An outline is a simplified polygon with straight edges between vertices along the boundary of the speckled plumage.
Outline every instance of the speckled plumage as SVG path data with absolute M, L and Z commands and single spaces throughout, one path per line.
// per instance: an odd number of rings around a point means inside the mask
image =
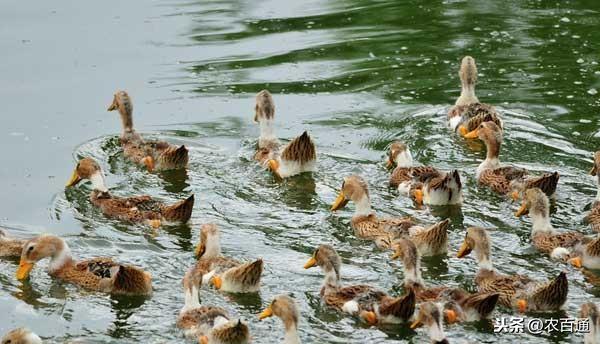
M 21 254 L 22 248 L 26 241 L 26 240 L 22 239 L 18 239 L 7 236 L 4 230 L 0 229 L 0 257 L 19 257 Z
M 125 156 L 135 163 L 140 165 L 145 164 L 148 169 L 163 170 L 186 168 L 189 160 L 188 153 L 188 149 L 183 145 L 178 147 L 170 144 L 164 141 L 145 141 L 133 128 L 133 122 L 132 118 L 133 106 L 131 99 L 126 91 L 117 91 L 114 95 L 112 104 L 109 106 L 108 111 L 118 110 L 122 119 L 123 131 L 120 140 Z M 142 160 L 148 157 L 152 157 L 153 162 L 151 167 Z

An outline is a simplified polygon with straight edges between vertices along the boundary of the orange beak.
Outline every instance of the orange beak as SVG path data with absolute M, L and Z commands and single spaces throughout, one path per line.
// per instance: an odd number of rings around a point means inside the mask
M 597 169 L 596 165 L 594 165 L 589 172 L 590 175 L 595 176 L 597 175 Z
M 273 314 L 273 312 L 271 306 L 269 306 L 269 307 L 263 310 L 259 315 L 259 320 L 263 320 L 264 319 L 272 316 Z
M 155 163 L 153 158 L 150 156 L 145 156 L 141 161 L 146 167 L 149 172 L 153 172 L 155 167 Z
M 468 133 L 468 131 L 466 127 L 462 125 L 461 125 L 458 130 L 459 135 L 463 137 L 465 137 Z
M 78 173 L 77 169 L 75 169 L 72 174 L 72 175 L 69 180 L 66 184 L 66 187 L 70 187 L 74 186 L 82 180 Z
M 375 313 L 371 311 L 366 311 L 361 313 L 361 318 L 365 320 L 365 322 L 372 326 L 377 324 L 378 321 Z
M 575 257 L 568 260 L 568 263 L 572 265 L 577 268 L 581 268 L 583 265 L 582 258 L 578 256 L 579 257 Z
M 523 313 L 527 311 L 527 301 L 523 299 L 520 299 L 519 301 L 518 299 L 517 306 L 520 313 Z
M 523 202 L 521 206 L 515 214 L 516 217 L 519 217 L 524 215 L 528 213 L 528 208 L 526 202 Z
M 511 199 L 512 197 L 513 201 L 517 201 L 520 197 L 519 192 L 517 191 L 513 191 L 511 194 Z
M 313 257 L 312 257 L 305 263 L 304 268 L 304 269 L 308 269 L 313 267 L 317 265 L 317 262 L 315 258 Z
M 343 191 L 340 191 L 340 192 L 337 197 L 333 204 L 332 203 L 331 211 L 335 211 L 340 209 L 346 206 L 349 201 L 348 198 L 347 200 Z
M 419 189 L 418 189 L 414 191 L 414 195 L 415 201 L 417 204 L 418 205 L 422 205 L 423 203 L 423 191 Z
M 478 129 L 476 129 L 463 135 L 464 138 L 473 139 L 477 138 L 479 137 L 479 133 Z
M 200 243 L 196 246 L 195 251 L 195 255 L 197 258 L 201 257 L 205 250 L 205 246 L 204 243 Z
M 448 309 L 444 311 L 446 320 L 450 324 L 457 322 L 457 317 L 458 319 L 456 312 L 453 310 Z
M 213 276 L 211 280 L 213 284 L 217 290 L 220 290 L 222 286 L 222 280 L 219 276 L 215 275 L 216 276 Z
M 387 162 L 386 163 L 386 168 L 390 169 L 394 164 L 392 160 L 388 158 Z
M 421 326 L 422 326 L 422 318 L 420 314 L 419 314 L 418 318 L 410 325 L 410 328 L 414 330 L 415 329 Z
M 457 258 L 462 258 L 469 254 L 472 250 L 472 248 L 465 242 L 463 242 L 463 243 L 457 254 Z
M 209 344 L 209 341 L 207 336 L 201 336 L 198 341 L 199 343 L 200 344 Z
M 279 162 L 276 160 L 272 159 L 268 161 L 268 170 L 272 172 L 276 178 L 281 179 L 283 179 L 279 173 L 278 171 L 280 166 Z
M 19 265 L 19 267 L 16 273 L 16 278 L 20 280 L 22 280 L 26 279 L 29 275 L 34 266 L 34 264 L 26 261 L 25 260 L 21 258 Z

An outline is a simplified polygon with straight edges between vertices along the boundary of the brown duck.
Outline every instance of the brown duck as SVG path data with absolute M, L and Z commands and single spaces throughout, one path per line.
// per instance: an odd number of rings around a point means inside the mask
M 253 262 L 243 263 L 231 258 L 225 257 L 221 254 L 220 237 L 220 233 L 218 227 L 213 224 L 204 224 L 201 229 L 201 239 L 196 249 L 196 255 L 198 260 L 193 270 L 203 275 L 204 284 L 210 282 L 218 289 L 226 292 L 245 293 L 258 292 L 260 288 L 260 281 L 263 270 L 263 260 L 259 259 Z
M 341 260 L 334 248 L 328 245 L 320 245 L 304 266 L 305 270 L 319 265 L 325 274 L 325 279 L 320 294 L 324 303 L 338 311 L 357 316 L 371 325 L 386 323 L 400 323 L 409 321 L 414 313 L 416 300 L 414 292 L 411 288 L 405 296 L 394 298 L 373 287 L 365 285 L 340 286 L 340 277 Z
M 391 248 L 394 239 L 405 236 L 410 238 L 416 243 L 421 255 L 436 255 L 447 251 L 447 230 L 450 224 L 449 220 L 444 220 L 427 228 L 416 226 L 410 217 L 379 219 L 372 210 L 369 195 L 367 183 L 359 176 L 353 175 L 345 178 L 340 191 L 330 210 L 336 211 L 344 207 L 351 200 L 356 206 L 355 212 L 351 220 L 351 226 L 354 230 L 354 234 L 359 238 L 374 241 L 379 248 L 386 249 Z
M 594 155 L 594 165 L 590 171 L 590 175 L 595 176 L 597 180 L 597 187 L 598 189 L 596 197 L 592 204 L 592 208 L 588 214 L 586 215 L 585 220 L 591 227 L 596 232 L 600 233 L 600 151 L 596 151 Z
M 447 173 L 430 166 L 413 166 L 412 155 L 409 148 L 406 144 L 399 142 L 393 142 L 390 147 L 390 151 L 387 163 L 388 167 L 396 166 L 392 172 L 390 179 L 390 186 L 397 188 L 401 194 L 408 196 L 419 205 L 423 203 L 434 205 L 461 204 L 462 200 L 462 187 L 460 176 L 456 170 Z
M 314 143 L 306 131 L 301 135 L 295 138 L 283 148 L 274 133 L 274 122 L 275 108 L 273 99 L 271 95 L 266 89 L 257 94 L 256 101 L 254 121 L 260 125 L 260 135 L 258 143 L 258 149 L 255 154 L 255 158 L 261 166 L 268 169 L 278 178 L 287 178 L 305 172 L 315 171 L 316 167 L 316 149 Z
M 529 177 L 526 169 L 509 166 L 501 166 L 499 159 L 499 155 L 502 142 L 502 131 L 494 122 L 484 122 L 474 130 L 468 133 L 465 137 L 470 138 L 478 138 L 485 143 L 487 151 L 486 159 L 479 165 L 476 171 L 476 176 L 479 183 L 488 187 L 494 191 L 501 194 L 510 194 L 514 200 L 519 198 L 524 190 L 535 187 L 539 188 L 549 197 L 554 197 L 559 179 L 559 172 L 547 173 L 538 177 Z
M 395 241 L 394 246 L 395 252 L 391 259 L 401 259 L 404 271 L 404 290 L 413 289 L 418 303 L 427 301 L 442 302 L 444 301 L 457 303 L 454 307 L 448 307 L 444 312 L 446 320 L 450 323 L 458 321 L 476 321 L 481 319 L 488 318 L 493 311 L 499 298 L 499 293 L 479 293 L 471 294 L 459 288 L 452 288 L 448 286 L 440 286 L 432 287 L 426 285 L 421 276 L 421 262 L 420 255 L 415 244 L 409 239 L 402 238 Z
M 475 60 L 469 56 L 465 56 L 462 60 L 459 75 L 461 82 L 461 93 L 454 106 L 448 111 L 448 119 L 450 128 L 462 136 L 475 129 L 482 123 L 488 121 L 494 122 L 499 128 L 503 129 L 503 123 L 498 113 L 493 106 L 486 104 L 480 103 L 475 94 L 475 86 L 478 78 Z
M 124 151 L 124 155 L 135 163 L 145 165 L 150 172 L 154 170 L 166 170 L 186 168 L 189 160 L 188 153 L 188 149 L 183 145 L 178 147 L 170 144 L 164 141 L 145 141 L 133 128 L 133 121 L 132 116 L 133 108 L 132 101 L 126 91 L 117 91 L 114 95 L 112 104 L 108 107 L 108 111 L 118 110 L 121 118 L 123 129 L 120 139 Z
M 41 235 L 26 242 L 22 251 L 20 262 L 16 275 L 19 280 L 27 279 L 36 262 L 46 258 L 50 258 L 48 273 L 53 277 L 82 287 L 86 289 L 114 294 L 137 295 L 148 295 L 152 293 L 151 274 L 135 267 L 117 263 L 110 258 L 94 258 L 77 262 L 71 256 L 70 249 L 64 240 L 54 235 Z
M 86 179 L 91 181 L 92 187 L 92 191 L 90 197 L 92 204 L 101 209 L 105 216 L 135 223 L 145 223 L 156 227 L 160 226 L 162 222 L 187 222 L 190 218 L 192 213 L 194 202 L 194 197 L 193 195 L 172 205 L 167 205 L 146 195 L 134 197 L 123 197 L 113 196 L 105 186 L 104 179 L 101 169 L 97 162 L 90 158 L 85 158 L 80 160 L 66 186 L 70 187 L 74 186 L 82 180 Z
M 244 344 L 250 342 L 250 334 L 249 329 L 246 323 L 239 320 L 232 319 L 226 310 L 220 307 L 208 306 L 201 306 L 199 302 L 199 291 L 202 279 L 202 275 L 195 271 L 189 270 L 184 277 L 183 283 L 185 298 L 185 303 L 178 316 L 177 321 L 177 327 L 183 330 L 186 337 L 197 340 L 199 344 L 219 343 L 224 344 Z
M 537 282 L 524 275 L 506 275 L 498 273 L 493 267 L 490 255 L 491 242 L 488 234 L 483 228 L 469 227 L 467 231 L 464 241 L 457 255 L 458 258 L 462 258 L 474 251 L 480 268 L 474 280 L 479 292 L 486 293 L 500 293 L 499 303 L 506 307 L 517 308 L 520 312 L 533 311 L 555 311 L 560 309 L 567 300 L 568 290 L 568 281 L 565 272 L 561 272 L 554 280 L 547 282 Z

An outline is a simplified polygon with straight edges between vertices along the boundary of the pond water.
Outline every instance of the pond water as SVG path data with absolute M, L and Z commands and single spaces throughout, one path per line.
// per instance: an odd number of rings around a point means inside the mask
M 17 260 L 0 260 L 0 333 L 24 324 L 53 344 L 73 340 L 102 343 L 173 343 L 183 341 L 174 321 L 183 303 L 181 276 L 194 263 L 193 250 L 202 223 L 213 222 L 220 226 L 225 254 L 242 259 L 264 258 L 266 265 L 261 293 L 253 296 L 222 295 L 209 288 L 201 290 L 202 303 L 222 306 L 249 322 L 255 344 L 280 342 L 284 333 L 279 320 L 257 321 L 256 316 L 275 294 L 292 293 L 301 307 L 300 337 L 307 343 L 421 343 L 427 341 L 426 332 L 394 327 L 383 329 L 369 328 L 320 306 L 318 293 L 323 277 L 319 269 L 303 270 L 302 265 L 319 243 L 333 244 L 343 258 L 343 283 L 369 283 L 395 293 L 401 293 L 402 268 L 370 243 L 356 239 L 348 225 L 354 205 L 334 214 L 328 210 L 345 176 L 357 172 L 368 181 L 375 211 L 384 216 L 410 215 L 425 225 L 449 216 L 452 220 L 449 256 L 423 260 L 425 282 L 474 288 L 475 260 L 454 258 L 467 226 L 476 225 L 492 228 L 493 258 L 499 271 L 524 274 L 546 280 L 566 268 L 570 280 L 569 299 L 564 312 L 545 316 L 576 316 L 582 302 L 600 297 L 597 279 L 555 262 L 536 252 L 529 244 L 530 220 L 512 216 L 517 206 L 476 185 L 473 172 L 486 153 L 482 143 L 467 143 L 448 133 L 444 114 L 459 94 L 458 66 L 463 55 L 475 56 L 479 69 L 478 98 L 501 108 L 507 126 L 501 159 L 537 171 L 559 170 L 561 177 L 553 220 L 554 227 L 592 233 L 581 221 L 596 192 L 594 181 L 588 174 L 592 154 L 599 146 L 600 70 L 598 52 L 600 37 L 600 5 L 594 1 L 442 1 L 433 3 L 347 0 L 269 1 L 130 1 L 76 2 L 71 1 L 33 2 L 7 0 L 0 3 L 0 75 L 0 101 L 4 110 L 0 120 L 1 163 L 0 226 L 21 237 L 46 232 L 64 236 L 77 257 L 111 256 L 143 267 L 153 273 L 155 292 L 150 300 L 110 297 L 51 280 L 41 264 L 23 284 L 14 278 Z M 142 226 L 133 226 L 106 219 L 88 203 L 89 185 L 65 191 L 63 187 L 79 157 L 94 156 L 104 169 L 110 189 L 121 195 L 146 193 L 170 201 L 195 193 L 197 202 L 189 225 L 168 226 L 155 233 Z M 465 181 L 465 199 L 462 209 L 418 209 L 387 186 L 388 173 L 383 164 L 386 148 L 394 139 L 409 143 L 418 163 L 459 169 Z M 318 145 L 318 172 L 278 182 L 251 160 L 259 130 L 253 122 L 254 94 L 265 87 L 275 96 L 277 135 L 287 140 L 307 129 Z M 188 173 L 149 174 L 125 161 L 118 145 L 119 121 L 116 114 L 105 112 L 116 89 L 127 89 L 135 102 L 135 126 L 144 134 L 189 146 L 192 155 Z M 505 342 L 558 343 L 582 342 L 580 335 L 493 335 L 491 322 L 447 326 L 450 342 L 496 343 Z

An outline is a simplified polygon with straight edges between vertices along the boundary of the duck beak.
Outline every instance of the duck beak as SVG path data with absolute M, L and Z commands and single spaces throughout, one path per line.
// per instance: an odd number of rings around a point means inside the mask
M 312 257 L 305 263 L 304 268 L 304 269 L 308 269 L 313 267 L 317 265 L 317 262 L 315 258 L 313 257 Z
M 273 316 L 273 312 L 271 306 L 270 306 L 265 309 L 259 314 L 259 320 L 262 320 L 269 317 Z
M 343 191 L 340 191 L 340 192 L 337 197 L 333 204 L 332 203 L 331 211 L 335 211 L 340 209 L 346 206 L 349 200 L 348 199 L 347 200 Z
M 577 268 L 581 268 L 583 264 L 582 263 L 582 258 L 580 257 L 576 257 L 568 260 L 568 263 L 572 265 Z
M 418 318 L 410 325 L 410 328 L 414 330 L 422 325 L 421 315 L 419 314 Z
M 597 175 L 597 169 L 596 165 L 594 165 L 589 172 L 590 175 L 595 176 Z
M 474 130 L 463 135 L 465 136 L 462 137 L 470 139 L 474 139 L 479 137 L 479 130 L 477 129 Z
M 198 341 L 199 344 L 209 344 L 209 341 L 207 336 L 201 336 Z
M 70 187 L 74 186 L 82 180 L 77 171 L 77 169 L 75 169 L 72 174 L 72 175 L 66 185 L 66 187 Z
M 457 258 L 462 258 L 469 254 L 472 250 L 472 248 L 465 242 L 463 242 L 463 243 L 457 254 Z
M 527 301 L 523 299 L 521 299 L 517 301 L 517 306 L 520 313 L 522 313 L 526 312 L 527 308 Z
M 450 324 L 457 322 L 457 315 L 455 311 L 450 309 L 448 309 L 444 311 L 446 320 Z
M 395 252 L 391 257 L 392 260 L 394 260 L 398 259 L 401 255 L 399 251 L 399 250 Z
M 19 265 L 19 267 L 16 273 L 16 278 L 20 280 L 22 280 L 26 279 L 29 275 L 34 266 L 34 263 L 32 263 L 28 262 L 23 259 L 21 259 Z
M 389 169 L 392 167 L 394 163 L 393 162 L 389 157 L 386 163 L 386 168 Z
M 268 170 L 269 170 L 274 174 L 276 178 L 280 179 L 284 179 L 281 176 L 278 171 L 280 166 L 279 162 L 276 160 L 272 159 L 268 161 Z
M 361 317 L 370 325 L 376 325 L 378 320 L 377 321 L 377 316 L 374 312 L 370 311 L 366 311 L 361 314 Z
M 524 215 L 528 213 L 528 208 L 526 202 L 523 202 L 521 206 L 515 214 L 516 217 L 519 217 Z
M 116 96 L 116 94 L 114 98 L 113 97 L 113 101 L 112 103 L 107 109 L 107 111 L 112 111 L 117 109 L 118 107 Z
M 463 125 L 462 125 L 458 128 L 458 132 L 460 136 L 465 137 L 468 133 L 468 132 L 467 128 Z
M 217 290 L 220 290 L 222 286 L 222 279 L 218 276 L 216 275 L 212 277 L 211 281 Z
M 423 191 L 419 189 L 418 189 L 414 191 L 415 203 L 416 201 L 417 205 L 422 205 L 423 203 Z
M 154 159 L 150 156 L 145 156 L 141 161 L 146 167 L 148 171 L 149 172 L 153 172 L 153 171 L 155 167 Z
M 196 258 L 200 258 L 203 254 L 206 248 L 203 242 L 201 243 L 200 243 L 196 246 L 195 253 Z

